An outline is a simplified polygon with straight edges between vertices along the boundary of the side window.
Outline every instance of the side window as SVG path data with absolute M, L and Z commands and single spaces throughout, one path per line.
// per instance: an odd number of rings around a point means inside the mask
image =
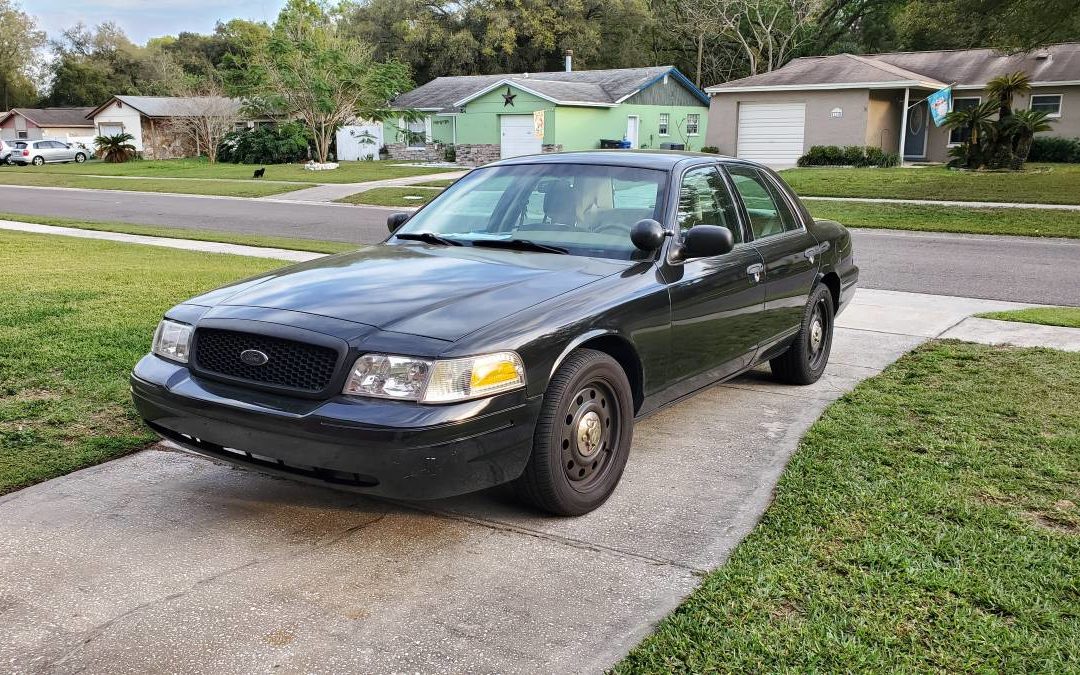
M 731 230 L 735 243 L 740 243 L 743 239 L 734 201 L 719 171 L 712 167 L 692 169 L 684 175 L 679 196 L 677 219 L 678 226 L 684 231 L 696 225 L 703 224 L 724 226 Z
M 747 210 L 755 240 L 784 233 L 786 231 L 798 229 L 799 223 L 776 187 L 755 169 L 742 166 L 730 166 L 728 169 L 734 184 Z

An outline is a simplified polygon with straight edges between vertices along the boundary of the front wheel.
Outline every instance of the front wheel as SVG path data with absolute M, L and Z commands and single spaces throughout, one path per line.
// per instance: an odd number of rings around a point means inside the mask
M 633 432 L 633 403 L 629 381 L 620 364 L 606 353 L 581 348 L 570 354 L 552 378 L 546 391 L 534 436 L 533 452 L 523 474 L 515 483 L 516 492 L 524 501 L 555 515 L 574 516 L 590 512 L 605 502 L 616 487 L 628 458 Z
M 812 291 L 806 306 L 800 329 L 788 351 L 770 361 L 770 367 L 775 378 L 784 383 L 804 385 L 812 384 L 820 378 L 824 371 L 830 355 L 834 323 L 834 309 L 831 291 L 823 284 L 818 284 Z
M 81 163 L 85 162 L 87 158 L 85 154 L 80 152 L 81 153 L 76 153 L 74 160 L 76 163 Z
M 45 163 L 44 158 L 40 156 L 37 156 L 32 159 L 32 164 L 35 166 L 40 166 L 44 164 Z

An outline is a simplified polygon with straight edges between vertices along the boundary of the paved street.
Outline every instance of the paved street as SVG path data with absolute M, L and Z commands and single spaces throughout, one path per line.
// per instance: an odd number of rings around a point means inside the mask
M 270 672 L 599 672 L 618 659 L 698 584 L 700 572 L 721 564 L 758 521 L 798 440 L 828 404 L 923 340 L 943 334 L 970 313 L 1017 307 L 1009 303 L 861 290 L 839 323 L 831 361 L 823 379 L 811 387 L 782 386 L 758 371 L 708 391 L 639 423 L 624 480 L 607 505 L 583 518 L 542 518 L 510 501 L 502 489 L 441 502 L 400 505 L 254 474 L 161 446 L 0 497 L 0 668 L 18 672 Z
M 1080 240 L 943 234 L 874 230 L 855 231 L 856 259 L 862 270 L 861 286 L 867 288 L 1064 305 L 1080 305 Z M 231 199 L 172 195 L 2 186 L 0 190 L 0 211 L 99 220 L 116 220 L 134 223 L 364 243 L 376 242 L 386 236 L 385 219 L 396 209 L 322 204 L 291 203 L 269 199 Z

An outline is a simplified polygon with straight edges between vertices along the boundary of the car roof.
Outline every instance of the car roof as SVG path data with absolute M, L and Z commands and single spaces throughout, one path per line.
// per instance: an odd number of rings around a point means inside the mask
M 521 156 L 498 161 L 486 166 L 502 166 L 532 164 L 587 164 L 656 169 L 668 171 L 687 163 L 705 163 L 734 159 L 730 157 L 715 154 L 685 151 L 665 150 L 595 150 Z

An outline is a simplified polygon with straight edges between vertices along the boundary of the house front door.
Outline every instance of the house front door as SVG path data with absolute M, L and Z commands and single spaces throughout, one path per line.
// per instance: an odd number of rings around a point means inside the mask
M 639 130 L 640 118 L 637 116 L 628 116 L 627 121 L 626 139 L 630 142 L 630 147 L 635 149 L 639 147 Z
M 926 158 L 927 139 L 929 119 L 929 113 L 925 100 L 911 107 L 908 113 L 905 134 L 904 160 L 922 160 Z

